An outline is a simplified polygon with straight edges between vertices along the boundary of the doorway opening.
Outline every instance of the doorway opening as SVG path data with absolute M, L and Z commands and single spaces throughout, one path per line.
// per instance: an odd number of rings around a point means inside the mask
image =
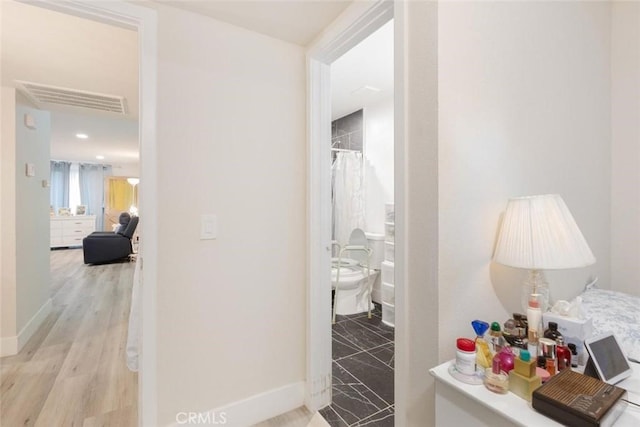
M 134 83 L 140 87 L 136 91 L 136 98 L 128 108 L 140 106 L 140 119 L 134 123 L 136 148 L 145 160 L 137 173 L 125 172 L 126 177 L 144 177 L 140 183 L 140 197 L 136 199 L 141 214 L 148 213 L 139 229 L 144 248 L 139 251 L 145 260 L 145 285 L 141 298 L 145 313 L 140 330 L 144 328 L 144 341 L 151 349 L 155 344 L 155 290 L 157 247 L 156 221 L 155 217 L 156 207 L 155 116 L 156 82 L 156 11 L 122 2 L 110 2 L 98 5 L 89 3 L 40 0 L 26 4 L 18 2 L 10 2 L 12 6 L 35 8 L 39 13 L 52 11 L 59 12 L 68 18 L 80 19 L 86 23 L 98 22 L 137 33 L 133 45 L 140 54 L 135 60 L 136 69 L 133 76 Z M 138 408 L 133 408 L 134 419 L 139 419 L 141 424 L 155 425 L 156 410 L 155 403 L 155 355 L 147 353 L 142 356 L 137 393 Z M 69 202 L 64 203 L 62 214 L 74 212 L 79 218 L 84 209 L 85 218 L 92 216 L 84 202 Z M 100 201 L 95 216 L 103 221 L 100 230 L 108 229 L 109 225 L 105 220 L 102 205 Z M 105 159 L 96 158 L 93 163 L 107 163 L 110 159 L 104 153 L 94 153 L 95 157 L 105 155 Z M 80 38 L 66 41 L 67 47 L 71 49 Z M 53 49 L 48 55 L 60 55 L 64 60 L 65 54 Z M 44 80 L 46 73 L 39 77 L 29 77 L 30 81 Z M 49 265 L 43 263 L 31 268 L 49 269 Z M 62 83 L 58 89 L 63 89 L 77 86 Z M 47 176 L 43 176 L 42 187 L 50 183 Z M 33 100 L 27 99 L 27 104 L 40 108 Z M 40 210 L 45 212 L 45 225 L 49 220 L 47 212 L 52 209 Z M 46 193 L 46 203 L 49 204 L 49 194 L 47 189 L 41 193 Z M 3 14 L 7 12 L 8 3 L 4 3 Z M 53 213 L 60 213 L 56 207 Z M 7 77 L 7 73 L 3 73 L 3 79 Z M 41 175 L 44 168 L 39 168 Z M 85 133 L 77 130 L 78 134 Z
M 332 404 L 320 411 L 332 427 L 372 422 L 393 425 L 394 411 L 394 354 L 395 296 L 394 273 L 394 81 L 394 25 L 391 19 L 331 64 L 331 134 L 332 266 L 333 309 L 332 342 Z
M 394 2 L 378 2 L 374 4 L 354 4 L 348 11 L 345 18 L 333 27 L 309 50 L 308 59 L 309 91 L 309 234 L 308 269 L 309 279 L 308 306 L 307 393 L 306 406 L 313 410 L 323 408 L 331 404 L 333 390 L 332 378 L 336 376 L 332 360 L 332 267 L 332 228 L 333 224 L 331 170 L 331 136 L 332 109 L 331 102 L 332 66 L 346 53 L 394 18 Z M 395 148 L 390 147 L 394 155 L 392 172 L 394 193 L 401 196 L 404 189 L 404 182 L 397 167 L 403 155 L 402 132 L 395 131 L 391 133 Z M 402 298 L 402 274 L 392 274 L 396 292 L 395 311 L 402 312 L 404 305 Z M 405 390 L 395 390 L 396 378 L 401 377 L 403 365 L 399 365 L 390 376 L 391 395 L 398 393 L 397 399 L 401 400 Z M 403 322 L 399 322 L 395 331 L 394 358 L 399 348 L 404 349 Z M 393 85 L 402 74 L 403 63 L 395 52 L 391 65 L 394 72 Z M 396 123 L 403 124 L 403 104 L 394 100 L 392 117 Z M 395 222 L 399 230 L 403 230 L 402 213 L 403 203 L 395 207 Z M 404 241 L 402 233 L 395 234 L 394 245 L 402 245 Z M 394 39 L 402 30 L 402 24 L 394 23 Z M 376 233 L 384 247 L 384 218 L 381 233 Z M 402 258 L 396 261 L 396 270 L 401 271 Z M 336 425 L 345 425 L 345 420 L 339 420 Z M 366 95 L 371 89 L 358 91 Z M 392 422 L 393 418 L 387 417 L 386 422 Z M 379 415 L 388 408 L 377 411 Z M 384 403 L 378 402 L 381 406 L 388 402 L 383 399 Z M 368 113 L 364 108 L 363 117 Z M 378 319 L 382 320 L 381 310 Z M 343 111 L 347 114 L 354 111 Z M 381 300 L 381 296 L 375 298 Z

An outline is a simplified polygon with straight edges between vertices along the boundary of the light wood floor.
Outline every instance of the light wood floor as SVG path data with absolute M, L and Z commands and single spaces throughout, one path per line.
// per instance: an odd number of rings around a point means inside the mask
M 124 263 L 95 266 L 83 265 L 81 248 L 51 251 L 51 296 L 53 300 L 53 311 L 18 355 L 0 359 L 0 426 L 44 426 L 48 427 L 67 426 L 95 427 L 100 426 L 132 427 L 137 425 L 137 374 L 129 371 L 124 363 L 134 263 Z
M 302 407 L 297 409 L 255 425 L 252 427 L 307 427 L 313 415 L 304 407 Z

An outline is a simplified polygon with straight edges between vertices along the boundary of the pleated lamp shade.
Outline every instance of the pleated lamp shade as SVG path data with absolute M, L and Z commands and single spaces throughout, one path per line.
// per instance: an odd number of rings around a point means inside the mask
M 558 195 L 538 195 L 510 199 L 505 212 L 494 256 L 494 261 L 507 266 L 534 270 L 563 269 L 583 267 L 593 264 L 596 260 L 585 239 L 562 198 Z

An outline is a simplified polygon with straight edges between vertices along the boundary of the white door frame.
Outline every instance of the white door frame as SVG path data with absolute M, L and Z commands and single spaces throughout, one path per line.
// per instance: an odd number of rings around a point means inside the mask
M 138 35 L 139 61 L 138 73 L 140 101 L 139 126 L 140 162 L 140 211 L 145 218 L 141 223 L 141 241 L 139 262 L 144 262 L 142 296 L 140 365 L 138 395 L 138 424 L 148 426 L 157 425 L 156 358 L 156 294 L 157 272 L 157 173 L 156 146 L 157 52 L 157 14 L 155 10 L 139 6 L 120 0 L 100 1 L 60 0 L 21 0 L 26 3 L 84 18 L 137 31 Z
M 307 385 L 305 404 L 312 412 L 331 403 L 332 362 L 331 347 L 331 223 L 330 169 L 331 111 L 330 64 L 394 17 L 394 1 L 380 0 L 376 2 L 353 2 L 310 48 L 307 53 L 308 103 L 308 135 L 308 240 L 309 244 L 307 256 L 308 285 L 307 300 Z M 395 73 L 400 71 L 396 60 Z M 402 236 L 396 236 L 396 241 L 402 241 Z M 401 111 L 395 111 L 396 119 Z M 396 281 L 397 288 L 403 286 Z M 403 310 L 399 305 L 396 310 Z

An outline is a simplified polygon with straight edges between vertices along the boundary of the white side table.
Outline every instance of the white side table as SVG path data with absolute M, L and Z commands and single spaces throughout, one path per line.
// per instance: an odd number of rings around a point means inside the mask
M 477 426 L 524 426 L 539 427 L 562 426 L 560 424 L 533 409 L 529 402 L 512 393 L 498 394 L 491 392 L 482 385 L 471 385 L 458 381 L 449 374 L 448 369 L 453 361 L 449 361 L 429 370 L 436 380 L 436 426 L 456 426 L 460 425 Z M 629 401 L 640 402 L 640 364 L 631 363 L 635 375 L 616 385 L 629 390 Z M 629 405 L 625 411 L 615 423 L 615 427 L 635 427 L 640 426 L 640 408 Z

